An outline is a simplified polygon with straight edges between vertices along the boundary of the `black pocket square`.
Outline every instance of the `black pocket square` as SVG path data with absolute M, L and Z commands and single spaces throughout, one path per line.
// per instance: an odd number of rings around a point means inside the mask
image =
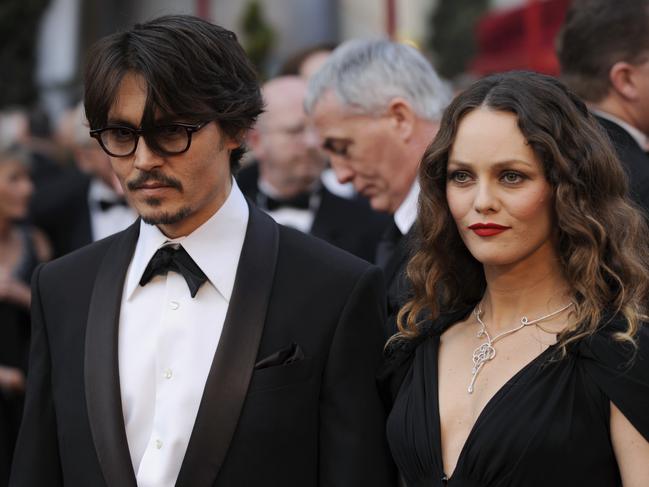
M 258 370 L 271 367 L 290 364 L 298 361 L 304 359 L 304 354 L 299 345 L 293 343 L 288 346 L 262 359 L 254 365 L 254 369 Z

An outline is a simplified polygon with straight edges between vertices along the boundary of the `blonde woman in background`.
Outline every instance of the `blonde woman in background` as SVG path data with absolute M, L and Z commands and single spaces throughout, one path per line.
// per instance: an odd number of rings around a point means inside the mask
M 50 247 L 44 235 L 34 227 L 21 223 L 27 216 L 29 202 L 33 189 L 29 174 L 28 162 L 29 158 L 28 154 L 18 149 L 0 150 L 0 485 L 7 485 L 11 458 L 20 420 L 25 382 L 25 374 L 29 337 L 29 310 L 31 298 L 29 283 L 32 272 L 38 263 L 50 258 Z

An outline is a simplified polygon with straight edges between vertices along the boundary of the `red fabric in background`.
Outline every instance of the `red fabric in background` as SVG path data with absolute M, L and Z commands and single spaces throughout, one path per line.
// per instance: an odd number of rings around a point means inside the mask
M 571 0 L 529 0 L 525 6 L 486 15 L 480 20 L 476 28 L 476 38 L 478 45 L 478 54 L 470 64 L 469 71 L 474 74 L 480 76 L 492 73 L 517 69 L 528 69 L 556 76 L 559 72 L 559 67 L 555 52 L 555 40 Z

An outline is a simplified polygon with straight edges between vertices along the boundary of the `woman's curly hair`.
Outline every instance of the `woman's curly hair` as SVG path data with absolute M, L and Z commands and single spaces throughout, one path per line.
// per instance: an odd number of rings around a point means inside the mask
M 617 335 L 618 339 L 633 343 L 639 326 L 646 318 L 649 301 L 649 234 L 644 214 L 629 200 L 626 176 L 607 136 L 582 101 L 555 78 L 535 73 L 518 71 L 490 76 L 478 81 L 455 99 L 445 111 L 438 134 L 424 154 L 419 174 L 421 187 L 417 225 L 419 241 L 407 271 L 413 286 L 413 297 L 400 311 L 398 319 L 400 332 L 394 337 L 411 338 L 419 334 L 418 324 L 424 319 L 435 319 L 443 312 L 452 311 L 475 304 L 483 295 L 486 284 L 482 265 L 470 253 L 461 239 L 446 200 L 447 162 L 460 122 L 467 113 L 480 107 L 516 114 L 518 127 L 542 164 L 545 176 L 553 189 L 555 222 L 558 229 L 558 253 L 563 274 L 571 290 L 574 307 L 569 325 L 558 337 L 559 349 L 565 353 L 568 344 L 594 333 L 600 325 L 605 313 L 624 315 L 628 329 Z

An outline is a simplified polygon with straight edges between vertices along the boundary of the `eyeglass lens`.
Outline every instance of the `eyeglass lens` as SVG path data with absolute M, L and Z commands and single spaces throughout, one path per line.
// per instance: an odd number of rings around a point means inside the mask
M 189 130 L 185 127 L 178 125 L 170 125 L 166 126 L 155 127 L 147 131 L 143 136 L 152 149 L 157 149 L 171 154 L 184 152 L 188 147 L 190 135 Z M 130 154 L 134 151 L 137 143 L 138 135 L 135 130 L 125 127 L 115 127 L 106 129 L 101 132 L 101 141 L 107 151 L 116 156 L 122 156 Z

